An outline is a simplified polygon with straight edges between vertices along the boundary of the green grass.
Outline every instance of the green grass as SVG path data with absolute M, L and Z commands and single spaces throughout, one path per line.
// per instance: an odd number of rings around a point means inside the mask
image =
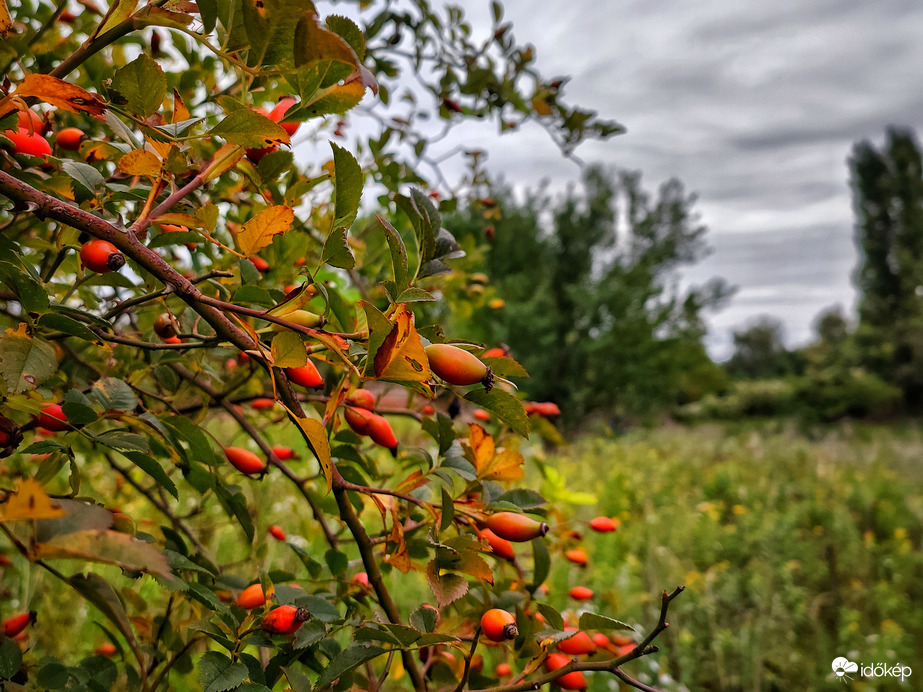
M 835 690 L 844 686 L 831 678 L 831 660 L 840 655 L 861 663 L 902 663 L 923 671 L 923 560 L 920 537 L 923 524 L 923 438 L 919 431 L 843 426 L 810 438 L 775 424 L 760 428 L 699 427 L 637 432 L 618 439 L 588 438 L 548 461 L 570 487 L 594 492 L 599 506 L 576 509 L 584 520 L 599 512 L 622 519 L 619 533 L 584 537 L 591 562 L 585 574 L 559 563 L 550 583 L 559 605 L 570 584 L 580 580 L 596 591 L 599 611 L 648 628 L 656 622 L 660 591 L 683 583 L 687 590 L 672 604 L 669 629 L 657 643 L 663 650 L 654 657 L 625 667 L 668 690 Z M 885 690 L 915 688 L 872 679 L 865 687 L 857 676 L 848 689 Z M 609 689 L 600 676 L 592 689 Z

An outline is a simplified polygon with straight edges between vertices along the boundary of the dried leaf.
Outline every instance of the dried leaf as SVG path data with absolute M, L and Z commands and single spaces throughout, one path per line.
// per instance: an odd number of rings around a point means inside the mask
M 401 381 L 425 382 L 432 378 L 428 359 L 423 348 L 419 335 L 414 326 L 414 314 L 403 304 L 398 304 L 391 320 L 393 327 L 375 353 L 374 362 L 375 377 Z
M 154 546 L 139 540 L 128 534 L 110 530 L 100 531 L 89 530 L 70 533 L 56 537 L 45 543 L 40 543 L 35 546 L 35 556 L 42 558 L 77 559 L 116 565 L 125 568 L 168 576 L 171 572 L 165 556 Z
M 106 106 L 99 96 L 89 92 L 73 84 L 49 75 L 33 73 L 26 76 L 17 88 L 15 94 L 20 97 L 33 97 L 61 109 L 71 112 L 77 112 L 82 111 L 94 116 L 104 115 Z
M 276 205 L 263 210 L 255 217 L 246 222 L 236 237 L 236 242 L 241 252 L 246 255 L 251 255 L 271 244 L 274 236 L 283 233 L 289 229 L 294 219 L 294 213 L 292 209 L 284 205 Z
M 49 497 L 40 483 L 33 479 L 24 479 L 18 484 L 17 491 L 10 495 L 2 506 L 3 513 L 0 517 L 0 522 L 41 519 L 51 519 L 63 516 L 65 512 L 61 506 Z

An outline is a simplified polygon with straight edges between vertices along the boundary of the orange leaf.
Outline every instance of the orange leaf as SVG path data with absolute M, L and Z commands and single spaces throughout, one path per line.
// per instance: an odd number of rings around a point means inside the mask
M 429 363 L 418 334 L 414 326 L 414 315 L 402 304 L 398 304 L 391 320 L 393 327 L 375 354 L 374 361 L 375 377 L 402 381 L 425 382 L 431 378 Z
M 12 23 L 10 13 L 6 4 L 6 0 L 0 0 L 0 35 L 4 36 L 9 33 L 12 27 Z
M 523 465 L 525 460 L 520 453 L 512 449 L 503 448 L 486 464 L 481 468 L 478 469 L 478 478 L 481 480 L 493 480 L 500 481 L 521 479 L 524 475 Z
M 174 107 L 171 122 L 175 123 L 184 121 L 190 119 L 190 113 L 188 109 L 185 105 L 178 90 L 174 87 Z
M 106 109 L 106 105 L 98 95 L 89 92 L 73 84 L 49 75 L 32 73 L 26 76 L 15 92 L 18 97 L 33 97 L 69 112 L 77 112 L 82 111 L 94 116 L 103 115 Z
M 246 222 L 236 237 L 236 242 L 241 252 L 245 255 L 251 255 L 271 244 L 274 236 L 283 233 L 289 229 L 294 219 L 294 213 L 291 208 L 283 205 L 277 205 L 265 209 L 253 218 Z
M 138 176 L 157 177 L 160 173 L 162 166 L 161 160 L 154 154 L 148 151 L 139 149 L 131 151 L 127 153 L 119 159 L 117 166 L 120 172 L 133 176 Z

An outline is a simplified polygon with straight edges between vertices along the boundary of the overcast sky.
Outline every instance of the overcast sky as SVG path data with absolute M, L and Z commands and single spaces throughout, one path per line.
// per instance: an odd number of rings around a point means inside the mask
M 542 2 L 505 0 L 506 18 L 512 21 L 517 39 L 536 45 L 539 68 L 547 75 L 572 75 L 566 90 L 567 100 L 599 111 L 627 126 L 628 134 L 580 146 L 580 158 L 641 170 L 650 189 L 674 175 L 699 196 L 698 208 L 715 252 L 687 275 L 695 283 L 720 275 L 739 288 L 730 306 L 712 317 L 708 348 L 719 358 L 729 355 L 730 331 L 762 313 L 782 318 L 790 345 L 810 339 L 812 319 L 824 308 L 838 303 L 852 312 L 854 299 L 850 276 L 856 262 L 847 162 L 854 141 L 867 137 L 879 143 L 888 124 L 907 125 L 923 133 L 923 1 L 914 0 L 779 0 L 772 3 L 717 0 L 651 0 Z M 564 161 L 542 131 L 528 128 L 517 135 L 489 140 L 490 168 L 512 182 L 534 185 L 545 177 L 557 186 L 580 176 L 577 167 Z M 462 4 L 471 13 L 476 2 Z

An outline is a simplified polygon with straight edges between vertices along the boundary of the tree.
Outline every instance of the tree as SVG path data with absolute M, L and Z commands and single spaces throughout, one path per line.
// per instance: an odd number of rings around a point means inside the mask
M 784 345 L 784 332 L 782 322 L 776 318 L 765 315 L 753 321 L 746 329 L 733 331 L 733 339 L 735 350 L 725 367 L 731 376 L 749 379 L 767 379 L 792 374 L 796 369 L 794 356 Z
M 496 207 L 473 206 L 451 224 L 469 254 L 469 270 L 483 269 L 492 279 L 492 297 L 502 299 L 502 307 L 494 310 L 486 300 L 471 321 L 481 326 L 480 338 L 491 344 L 506 343 L 532 376 L 519 384 L 530 397 L 557 402 L 569 423 L 580 423 L 589 413 L 635 417 L 649 415 L 715 387 L 723 377 L 702 348 L 703 312 L 718 307 L 730 292 L 721 280 L 702 287 L 680 288 L 677 269 L 700 259 L 707 250 L 693 206 L 695 200 L 676 179 L 663 184 L 654 198 L 644 190 L 638 172 L 609 172 L 595 166 L 586 170 L 581 189 L 571 189 L 557 201 L 542 190 L 532 192 L 519 204 L 508 191 L 496 191 Z M 489 229 L 490 241 L 482 241 L 485 226 Z
M 533 491 L 517 487 L 524 465 L 517 438 L 530 428 L 522 403 L 486 372 L 476 385 L 445 364 L 431 369 L 424 345 L 445 340 L 439 324 L 416 325 L 415 307 L 428 301 L 461 250 L 443 224 L 423 173 L 430 141 L 415 126 L 434 107 L 448 128 L 472 115 L 493 119 L 504 129 L 538 120 L 567 151 L 588 136 L 609 136 L 621 128 L 562 101 L 560 80 L 545 80 L 531 68 L 531 50 L 516 44 L 497 3 L 490 34 L 478 44 L 458 8 L 440 16 L 422 0 L 397 11 L 391 3 L 361 3 L 357 21 L 333 15 L 322 20 L 308 0 L 251 0 L 139 3 L 117 0 L 104 17 L 90 1 L 74 16 L 67 2 L 0 3 L 4 95 L 0 100 L 0 192 L 10 203 L 0 222 L 2 502 L 0 506 L 4 578 L 39 615 L 5 612 L 0 647 L 0 683 L 6 688 L 100 689 L 315 690 L 382 687 L 526 689 L 581 671 L 607 671 L 644 690 L 621 666 L 651 652 L 675 592 L 663 595 L 660 621 L 631 651 L 541 670 L 549 651 L 539 643 L 564 637 L 563 600 L 542 601 L 538 590 L 565 541 L 540 521 L 561 513 Z M 286 147 L 301 124 L 338 137 L 367 92 L 379 94 L 381 130 L 368 141 L 339 146 L 300 166 Z M 487 656 L 513 659 L 524 680 L 505 684 L 476 662 L 482 612 L 495 605 L 515 615 L 518 637 Z M 442 391 L 491 412 L 489 426 L 457 424 L 427 402 Z M 511 563 L 490 549 L 485 524 L 504 540 L 521 540 L 523 522 L 532 530 L 532 558 L 514 549 Z M 383 188 L 373 223 L 356 222 L 368 177 Z M 624 626 L 607 616 L 586 613 L 580 628 L 610 631 Z M 402 73 L 417 75 L 423 87 L 403 94 Z M 394 118 L 386 108 L 398 94 L 410 111 Z M 502 357 L 491 361 L 498 376 L 516 365 Z M 457 340 L 474 359 L 480 345 Z M 491 524 L 500 510 L 517 518 Z M 426 588 L 440 609 L 424 603 Z M 29 637 L 25 652 L 13 637 Z
M 857 142 L 849 162 L 856 220 L 856 243 L 860 254 L 855 280 L 859 295 L 859 326 L 857 335 L 864 352 L 864 361 L 871 370 L 902 390 L 905 404 L 910 411 L 918 411 L 923 404 L 923 281 L 923 164 L 919 145 L 911 131 L 890 127 L 883 147 L 879 148 L 867 141 Z

